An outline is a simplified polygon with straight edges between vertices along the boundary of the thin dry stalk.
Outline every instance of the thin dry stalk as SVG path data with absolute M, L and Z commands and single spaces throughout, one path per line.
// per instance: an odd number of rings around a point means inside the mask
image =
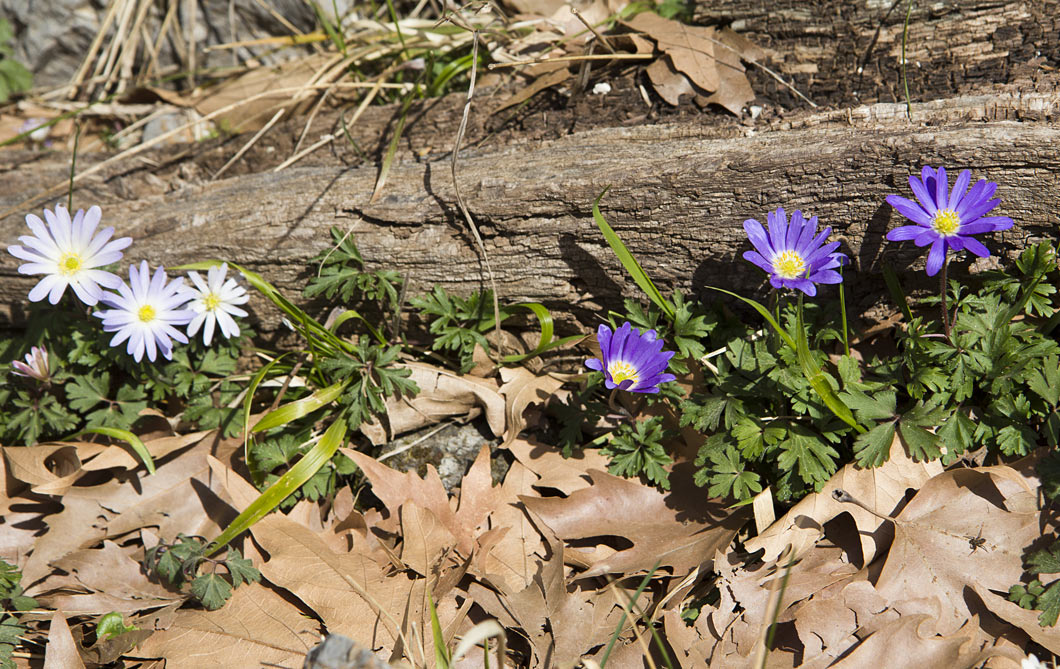
M 458 172 L 458 157 L 461 143 L 465 134 L 475 87 L 477 70 L 478 48 L 479 43 L 477 29 L 472 29 L 472 60 L 469 86 L 460 124 L 456 136 L 452 153 L 451 171 L 455 196 L 459 207 L 467 222 L 482 255 L 492 290 L 494 313 L 494 331 L 499 355 L 503 355 L 503 340 L 499 304 L 499 297 L 494 275 L 487 252 L 477 227 L 467 208 L 459 189 Z M 460 25 L 457 21 L 450 17 L 455 24 Z M 462 27 L 468 29 L 466 22 Z
M 501 63 L 494 63 L 489 65 L 488 68 L 490 70 L 549 62 L 573 62 L 595 60 L 651 60 L 657 58 L 652 54 L 640 54 L 616 53 L 612 54 L 578 55 L 572 56 L 542 57 L 531 59 Z
M 118 9 L 118 3 L 112 3 L 108 9 L 101 24 L 100 28 L 93 39 L 85 58 L 79 67 L 72 80 L 68 97 L 72 99 L 76 96 L 77 92 L 84 80 L 88 75 L 88 70 L 95 58 L 110 27 L 113 22 Z
M 226 171 L 232 165 L 238 160 L 278 121 L 285 112 L 287 108 L 281 108 L 247 143 L 220 168 L 212 175 L 211 180 L 215 180 Z

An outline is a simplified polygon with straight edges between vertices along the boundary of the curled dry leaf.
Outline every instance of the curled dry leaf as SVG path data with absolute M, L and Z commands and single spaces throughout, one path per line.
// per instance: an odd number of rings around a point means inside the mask
M 502 447 L 515 440 L 525 426 L 524 411 L 532 404 L 543 403 L 559 390 L 564 382 L 550 375 L 536 375 L 523 367 L 501 369 L 503 384 L 500 389 L 505 401 L 505 415 L 507 419 Z
M 472 417 L 484 412 L 488 424 L 495 435 L 501 435 L 505 428 L 505 400 L 500 396 L 497 384 L 492 380 L 466 375 L 461 375 L 435 366 L 412 362 L 407 365 L 412 373 L 410 377 L 420 388 L 420 393 L 414 398 L 388 398 L 386 405 L 386 419 L 389 431 L 379 423 L 362 424 L 361 431 L 376 445 L 380 445 L 401 434 L 432 424 L 453 416 Z
M 879 468 L 861 469 L 851 462 L 834 475 L 820 492 L 806 496 L 762 534 L 746 542 L 747 551 L 754 552 L 764 549 L 763 561 L 775 561 L 787 545 L 791 544 L 797 556 L 811 547 L 822 534 L 824 524 L 843 513 L 849 513 L 854 519 L 860 540 L 861 554 L 859 564 L 868 564 L 879 551 L 879 528 L 885 521 L 857 506 L 840 502 L 833 498 L 832 492 L 840 488 L 881 515 L 890 515 L 904 499 L 908 488 L 917 489 L 925 482 L 942 471 L 941 463 L 935 462 L 917 463 L 910 458 L 896 435 L 891 447 L 889 460 Z
M 670 19 L 666 19 L 652 12 L 642 12 L 627 23 L 630 27 L 647 35 L 656 41 L 659 49 L 669 56 L 675 69 L 686 75 L 699 88 L 709 92 L 718 90 L 720 78 L 715 58 L 714 27 L 689 26 Z

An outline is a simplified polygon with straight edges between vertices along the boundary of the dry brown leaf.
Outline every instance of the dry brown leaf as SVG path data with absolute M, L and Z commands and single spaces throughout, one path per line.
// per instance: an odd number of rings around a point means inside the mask
M 401 634 L 411 639 L 413 624 L 420 631 L 430 629 L 426 593 L 427 580 L 402 573 L 387 575 L 384 571 L 386 564 L 365 552 L 367 542 L 356 543 L 350 552 L 335 552 L 322 538 L 305 527 L 278 515 L 270 515 L 250 529 L 255 539 L 271 557 L 259 568 L 265 578 L 293 593 L 322 619 L 329 632 L 342 634 L 372 649 L 394 649 L 395 658 L 402 654 Z M 455 600 L 451 595 L 436 602 L 440 622 L 445 627 L 452 623 L 458 613 Z M 432 655 L 430 635 L 425 640 L 428 656 Z
M 597 449 L 580 449 L 565 458 L 560 448 L 532 440 L 516 439 L 505 446 L 519 461 L 540 478 L 533 486 L 553 488 L 567 495 L 589 486 L 588 470 L 592 469 L 605 470 L 610 460 Z
M 455 543 L 455 539 L 450 531 L 441 524 L 431 511 L 422 508 L 411 502 L 405 502 L 400 509 L 402 546 L 401 547 L 401 559 L 404 564 L 424 577 L 428 577 L 437 572 L 435 568 Z
M 1039 611 L 1024 609 L 1004 597 L 992 592 L 986 587 L 972 582 L 971 586 L 979 596 L 990 611 L 1003 620 L 1021 629 L 1032 639 L 1055 655 L 1060 655 L 1060 629 L 1056 626 L 1042 627 L 1038 622 Z
M 63 511 L 42 518 L 49 530 L 38 539 L 23 569 L 23 583 L 28 587 L 51 572 L 50 563 L 74 551 L 91 546 L 104 539 L 136 532 L 145 527 L 156 528 L 156 533 L 169 541 L 179 533 L 214 537 L 236 516 L 225 505 L 213 503 L 219 499 L 211 487 L 220 485 L 212 481 L 205 455 L 212 453 L 223 460 L 243 445 L 241 440 L 203 440 L 186 451 L 161 463 L 153 476 L 138 470 L 130 476 L 113 479 L 97 486 L 73 486 L 62 497 Z
M 517 438 L 525 425 L 523 414 L 527 407 L 533 404 L 545 402 L 563 385 L 562 381 L 550 375 L 537 375 L 522 367 L 502 368 L 501 375 L 503 382 L 500 391 L 505 400 L 505 414 L 507 419 L 502 447 L 506 446 Z
M 696 96 L 698 92 L 685 75 L 677 71 L 673 66 L 668 56 L 664 56 L 655 60 L 645 69 L 656 92 L 670 105 L 679 106 L 682 94 L 691 97 Z
M 589 473 L 593 485 L 563 498 L 520 497 L 524 504 L 564 540 L 616 536 L 629 540 L 634 545 L 596 563 L 580 576 L 584 578 L 611 573 L 626 573 L 651 570 L 657 563 L 660 568 L 672 568 L 675 576 L 682 577 L 693 570 L 711 562 L 717 550 L 725 548 L 750 514 L 746 508 L 733 512 L 717 501 L 706 499 L 699 487 L 674 485 L 674 491 L 664 492 L 636 481 L 613 476 L 605 472 L 594 470 Z
M 843 513 L 849 513 L 853 518 L 859 533 L 862 555 L 859 564 L 868 564 L 878 552 L 879 530 L 884 521 L 857 506 L 836 501 L 831 494 L 835 489 L 842 489 L 879 514 L 890 515 L 904 499 L 907 488 L 918 489 L 924 482 L 943 471 L 938 461 L 918 463 L 909 458 L 897 435 L 891 445 L 889 461 L 877 468 L 863 469 L 852 463 L 845 466 L 830 480 L 820 492 L 807 496 L 762 534 L 746 542 L 747 551 L 752 552 L 765 549 L 762 561 L 773 562 L 790 543 L 797 555 L 808 549 L 822 534 L 824 524 Z
M 644 12 L 635 16 L 628 25 L 656 40 L 659 49 L 669 55 L 675 69 L 688 76 L 695 85 L 708 92 L 717 91 L 720 83 L 719 71 L 715 58 L 715 46 L 713 42 L 715 31 L 713 27 L 690 26 L 670 19 L 666 19 L 652 12 Z
M 399 435 L 440 421 L 453 416 L 472 417 L 483 412 L 492 432 L 499 436 L 505 429 L 505 400 L 498 393 L 499 389 L 495 381 L 468 375 L 460 375 L 445 369 L 422 363 L 413 362 L 408 364 L 411 374 L 409 378 L 419 386 L 420 392 L 415 398 L 391 397 L 386 402 L 386 420 L 388 429 L 379 423 L 362 424 L 361 430 L 374 445 L 380 445 Z
M 32 491 L 41 494 L 63 495 L 83 473 L 78 444 L 38 444 L 32 447 L 0 447 L 7 464 L 8 473 L 17 480 L 30 484 Z M 101 447 L 95 444 L 80 444 L 85 449 L 94 449 L 93 456 Z
M 463 557 L 471 555 L 475 540 L 490 513 L 496 506 L 500 491 L 492 485 L 489 445 L 482 447 L 477 458 L 461 482 L 459 506 L 455 512 L 451 507 L 448 496 L 434 467 L 428 465 L 427 478 L 421 478 L 413 472 L 400 472 L 378 462 L 365 454 L 345 448 L 340 449 L 359 466 L 371 483 L 373 492 L 388 510 L 392 518 L 399 518 L 401 505 L 411 502 L 431 512 L 455 539 L 455 546 Z
M 1036 489 L 1006 465 L 986 468 L 950 470 L 928 481 L 896 519 L 894 540 L 876 584 L 876 589 L 900 614 L 934 613 L 912 597 L 939 602 L 941 614 L 936 621 L 935 633 L 947 636 L 961 628 L 972 615 L 964 591 L 973 585 L 1004 592 L 1021 578 L 1023 571 L 1021 556 L 1026 547 L 1039 536 Z M 974 551 L 971 542 L 981 531 L 985 544 Z
M 744 105 L 755 100 L 755 94 L 745 73 L 745 69 L 741 63 L 741 54 L 750 51 L 758 52 L 759 50 L 745 38 L 725 27 L 716 33 L 715 38 L 722 44 L 715 44 L 715 54 L 719 79 L 718 89 L 712 94 L 696 101 L 703 106 L 710 104 L 718 104 L 737 116 L 741 115 Z
M 45 649 L 44 669 L 86 669 L 78 651 L 78 647 L 71 634 L 65 615 L 61 610 L 56 610 L 52 617 L 48 636 L 48 643 Z
M 874 633 L 842 659 L 831 666 L 837 669 L 879 669 L 884 658 L 888 669 L 922 669 L 926 667 L 945 667 L 949 669 L 969 669 L 981 662 L 976 651 L 965 648 L 973 635 L 970 630 L 955 630 L 953 634 L 937 636 L 929 622 L 931 617 L 924 615 L 907 615 L 894 621 Z
M 538 569 L 538 561 L 532 556 L 543 553 L 544 545 L 540 534 L 530 520 L 519 500 L 520 496 L 533 494 L 534 474 L 518 461 L 512 464 L 500 489 L 500 495 L 490 519 L 490 530 L 478 537 L 479 548 L 475 553 L 471 572 L 501 592 L 508 593 L 521 591 L 529 585 Z
M 179 611 L 168 628 L 155 633 L 128 655 L 146 658 L 164 658 L 169 666 L 202 669 L 239 667 L 252 666 L 300 666 L 306 653 L 320 639 L 317 624 L 288 601 L 268 587 L 257 582 L 237 587 L 223 608 L 215 611 L 187 609 Z
M 164 606 L 183 597 L 180 593 L 171 592 L 159 584 L 153 583 L 143 574 L 140 564 L 116 544 L 105 540 L 101 549 L 82 549 L 69 554 L 52 564 L 59 569 L 67 573 L 67 577 L 49 578 L 43 583 L 50 588 L 62 588 L 58 594 L 39 597 L 41 602 L 72 614 L 99 615 L 112 611 L 116 611 L 127 614 L 146 609 Z M 77 589 L 84 590 L 83 594 L 75 594 Z

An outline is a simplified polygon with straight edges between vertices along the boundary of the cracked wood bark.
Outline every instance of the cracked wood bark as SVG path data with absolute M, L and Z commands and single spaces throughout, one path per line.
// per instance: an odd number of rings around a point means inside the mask
M 905 120 L 904 105 L 884 104 L 790 118 L 736 137 L 719 137 L 695 123 L 598 129 L 547 141 L 463 151 L 460 172 L 462 191 L 482 233 L 503 299 L 542 301 L 558 314 L 590 326 L 606 307 L 639 293 L 603 240 L 591 218 L 591 202 L 607 186 L 612 187 L 600 206 L 605 216 L 659 284 L 700 293 L 704 285 L 726 286 L 752 295 L 763 286 L 763 274 L 739 257 L 748 248 L 741 222 L 779 206 L 815 214 L 844 238 L 861 272 L 858 283 L 878 275 L 881 259 L 914 272 L 923 266 L 925 253 L 909 244 L 884 244 L 883 233 L 899 222 L 883 197 L 908 190 L 907 177 L 926 164 L 972 169 L 975 177 L 997 181 L 1003 202 L 997 213 L 1014 217 L 1017 227 L 988 239 L 989 246 L 1011 256 L 1031 240 L 1055 237 L 1060 186 L 1060 91 L 967 97 L 914 106 L 914 125 Z M 137 171 L 81 188 L 76 202 L 103 202 L 105 222 L 135 240 L 125 259 L 171 265 L 209 258 L 226 258 L 255 269 L 294 297 L 314 270 L 306 261 L 329 244 L 328 227 L 350 229 L 370 266 L 399 269 L 411 282 L 411 295 L 428 290 L 435 282 L 459 294 L 484 285 L 484 269 L 455 204 L 448 159 L 424 161 L 405 160 L 394 165 L 382 198 L 369 205 L 377 168 L 322 164 L 185 185 L 176 191 L 147 171 Z M 41 158 L 37 165 L 6 172 L 0 202 L 5 207 L 61 178 L 66 167 L 60 159 Z M 16 275 L 16 260 L 5 253 L 0 261 L 0 304 L 10 305 L 6 319 L 17 324 L 33 278 Z M 25 231 L 21 215 L 8 215 L 0 224 L 0 237 L 8 244 Z M 278 326 L 277 313 L 259 300 L 251 303 L 264 330 Z

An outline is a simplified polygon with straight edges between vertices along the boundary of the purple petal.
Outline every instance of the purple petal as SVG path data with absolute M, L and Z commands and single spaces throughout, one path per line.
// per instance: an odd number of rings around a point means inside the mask
M 897 211 L 906 218 L 916 223 L 923 225 L 930 225 L 931 218 L 919 204 L 905 198 L 895 195 L 888 195 L 886 201 Z
M 934 229 L 930 228 L 922 229 L 922 232 L 914 238 L 914 244 L 918 247 L 922 247 L 934 242 L 936 240 L 940 239 L 941 237 Z
M 785 244 L 787 229 L 787 217 L 783 208 L 779 208 L 768 215 L 769 227 L 769 236 L 771 247 L 774 252 L 778 252 L 786 250 Z
M 886 235 L 886 239 L 893 241 L 907 241 L 915 238 L 924 232 L 925 228 L 918 225 L 904 226 L 889 231 Z
M 939 167 L 936 173 L 935 196 L 936 205 L 940 208 L 946 208 L 948 201 L 948 178 L 944 167 Z
M 1013 226 L 1014 223 L 1012 219 L 1008 217 L 985 217 L 978 220 L 982 222 L 988 223 L 993 226 L 991 231 L 1001 231 L 1009 229 Z
M 929 216 L 933 216 L 938 209 L 932 196 L 930 195 L 925 183 L 913 176 L 909 179 L 910 186 L 915 196 Z
M 764 256 L 772 257 L 772 249 L 765 231 L 761 223 L 754 219 L 749 219 L 744 221 L 744 229 L 750 241 L 757 251 Z
M 946 256 L 947 245 L 945 240 L 941 238 L 937 238 L 932 244 L 930 252 L 927 261 L 926 272 L 928 276 L 934 276 L 940 271 Z
M 966 193 L 971 177 L 971 172 L 968 170 L 962 170 L 959 175 L 949 196 L 947 208 L 955 210 Z
M 772 264 L 768 262 L 756 251 L 748 251 L 743 253 L 743 258 L 754 264 L 767 273 L 772 273 L 773 269 Z
M 976 239 L 971 237 L 964 238 L 965 248 L 969 251 L 980 257 L 987 257 L 991 255 L 989 249 Z

